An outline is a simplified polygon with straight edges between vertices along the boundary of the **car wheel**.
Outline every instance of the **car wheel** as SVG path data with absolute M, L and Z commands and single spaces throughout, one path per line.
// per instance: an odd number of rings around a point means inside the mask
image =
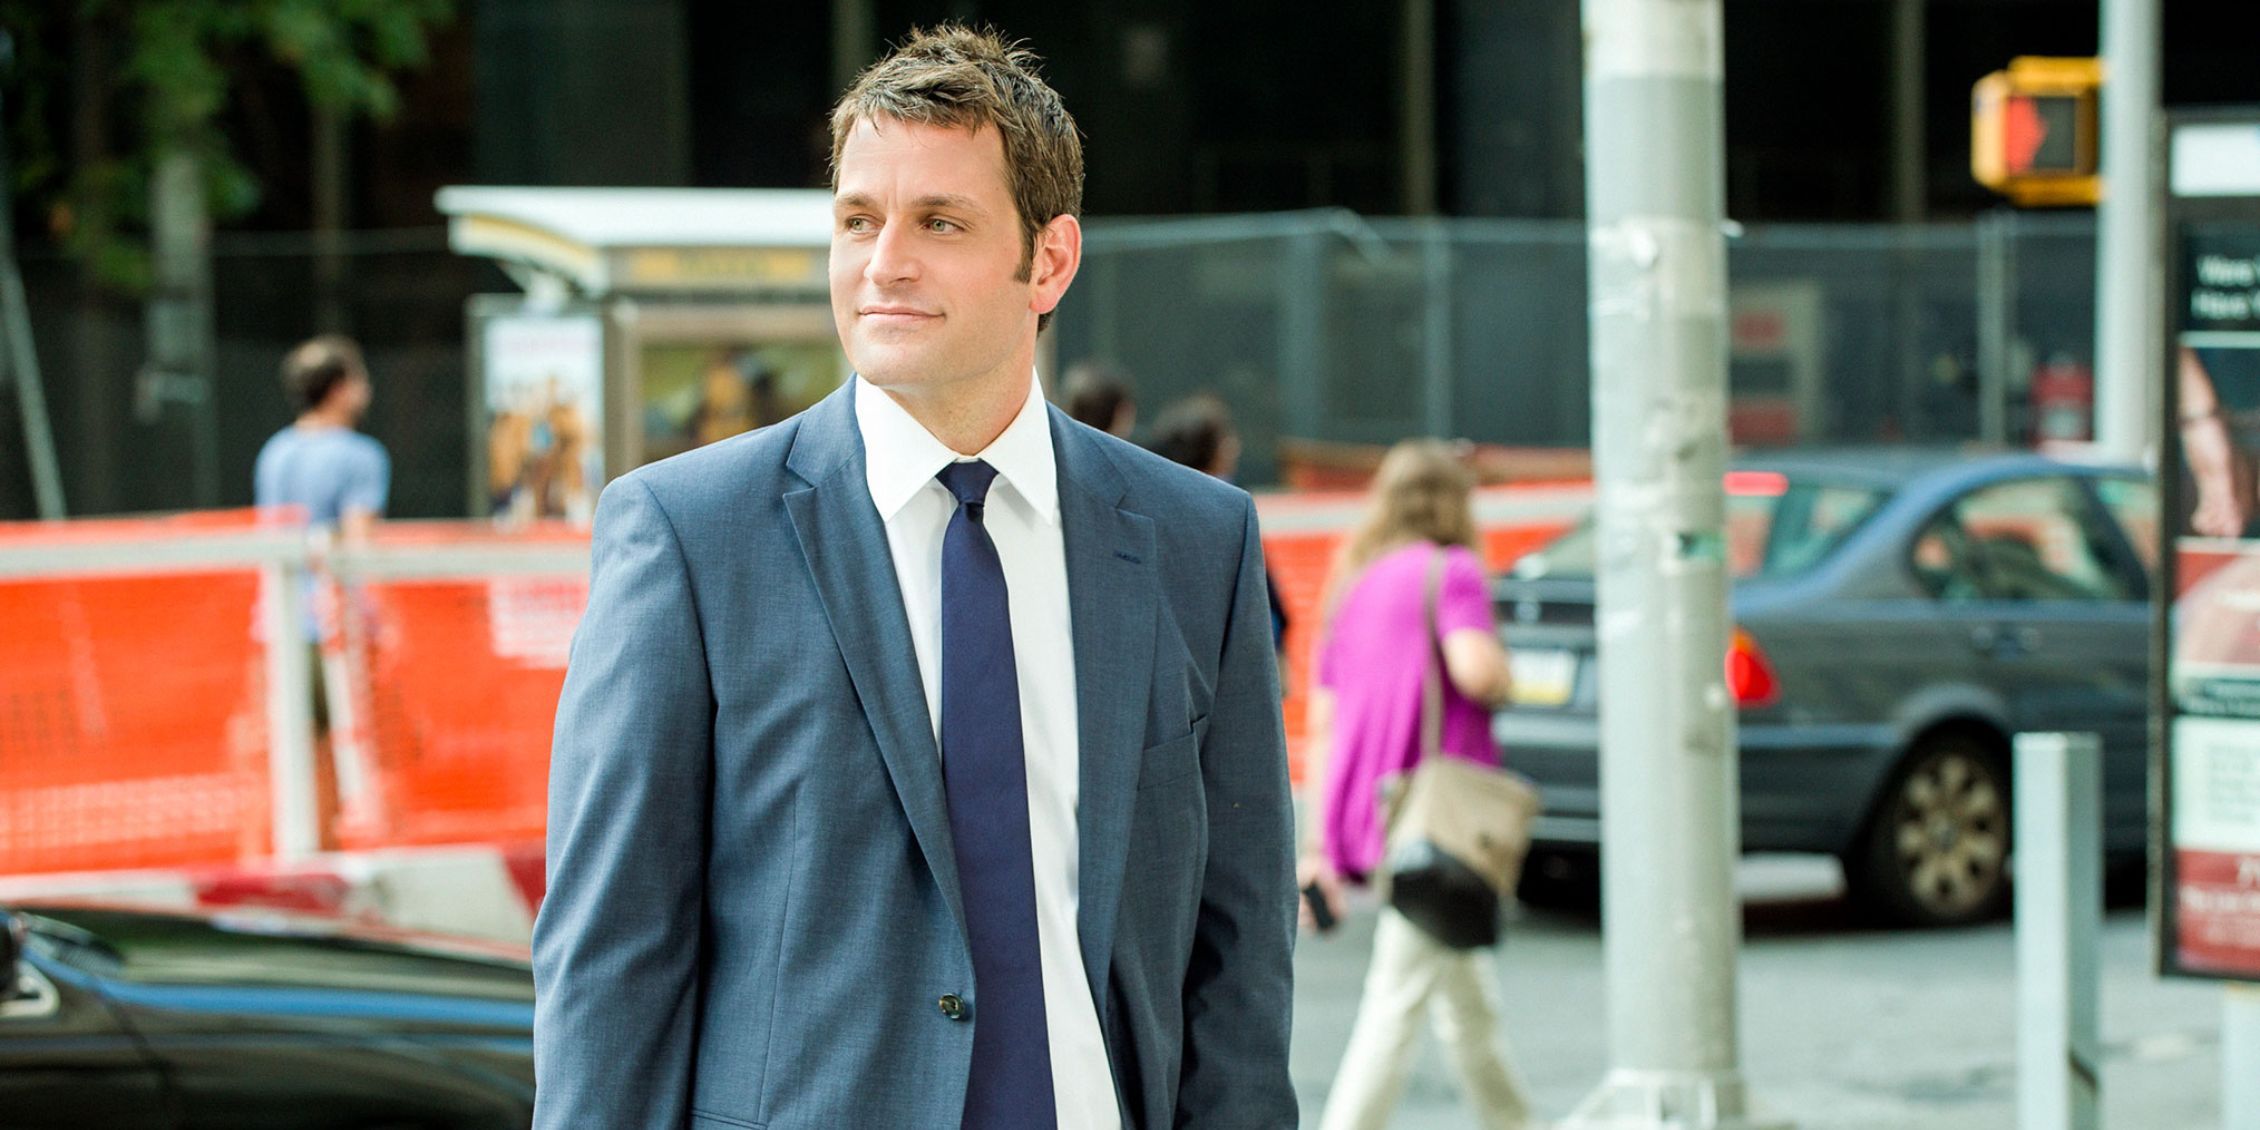
M 1928 736 L 1911 749 L 1890 778 L 1870 820 L 1855 858 L 1846 863 L 1847 878 L 1866 907 L 1896 922 L 1929 926 L 1959 925 L 1994 918 L 2005 910 L 2008 894 L 2008 861 L 2011 833 L 2009 779 L 1999 752 L 1974 734 L 1950 732 Z

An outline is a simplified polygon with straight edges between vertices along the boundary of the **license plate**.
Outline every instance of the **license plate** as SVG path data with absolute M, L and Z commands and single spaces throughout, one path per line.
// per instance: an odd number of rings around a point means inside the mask
M 1522 706 L 1551 707 L 1564 705 L 1569 701 L 1574 688 L 1577 661 L 1574 652 L 1560 649 L 1529 649 L 1511 648 L 1509 655 L 1512 680 L 1511 699 L 1514 704 Z

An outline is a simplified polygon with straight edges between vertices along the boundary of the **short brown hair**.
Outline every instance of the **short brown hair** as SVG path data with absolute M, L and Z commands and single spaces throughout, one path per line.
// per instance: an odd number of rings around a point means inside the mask
M 1151 451 L 1181 465 L 1214 474 L 1219 457 L 1229 438 L 1235 435 L 1230 409 L 1221 398 L 1211 393 L 1196 393 L 1173 403 L 1162 410 L 1155 422 L 1148 446 Z
M 887 118 L 918 124 L 954 127 L 976 132 L 986 125 L 998 129 L 1004 151 L 1007 180 L 1021 223 L 1024 248 L 1020 279 L 1028 278 L 1039 233 L 1057 216 L 1080 214 L 1084 172 L 1079 132 L 1058 95 L 1036 72 L 1041 60 L 1018 42 L 1008 42 L 993 30 L 976 31 L 952 22 L 930 29 L 915 29 L 893 52 L 864 70 L 836 105 L 831 116 L 831 186 L 837 190 L 839 161 L 847 138 L 859 120 Z M 1049 321 L 1048 313 L 1039 318 L 1039 329 Z
M 1124 411 L 1135 407 L 1128 374 L 1117 366 L 1105 361 L 1087 359 L 1070 366 L 1063 381 L 1062 394 L 1067 412 L 1072 419 L 1102 431 L 1112 432 Z
M 337 385 L 356 375 L 366 377 L 367 371 L 361 350 L 351 338 L 334 333 L 309 339 L 292 349 L 283 360 L 280 374 L 285 393 L 297 411 L 306 412 L 320 407 Z

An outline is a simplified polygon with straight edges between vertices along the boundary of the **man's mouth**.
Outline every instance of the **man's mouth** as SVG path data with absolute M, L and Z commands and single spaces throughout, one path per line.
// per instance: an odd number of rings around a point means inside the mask
M 881 324 L 909 325 L 939 317 L 936 313 L 906 306 L 884 304 L 861 307 L 857 313 L 863 319 Z

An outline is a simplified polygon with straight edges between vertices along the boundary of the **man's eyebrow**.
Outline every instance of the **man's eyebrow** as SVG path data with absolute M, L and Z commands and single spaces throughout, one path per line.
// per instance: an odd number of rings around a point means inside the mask
M 963 211 L 981 213 L 986 211 L 974 198 L 959 194 L 933 194 L 920 197 L 913 202 L 916 207 L 929 210 L 938 209 Z
M 974 198 L 961 194 L 930 194 L 911 201 L 912 207 L 921 210 L 948 210 L 984 214 L 988 211 Z M 871 196 L 860 192 L 844 194 L 834 198 L 834 212 L 854 210 L 874 210 L 879 206 Z

